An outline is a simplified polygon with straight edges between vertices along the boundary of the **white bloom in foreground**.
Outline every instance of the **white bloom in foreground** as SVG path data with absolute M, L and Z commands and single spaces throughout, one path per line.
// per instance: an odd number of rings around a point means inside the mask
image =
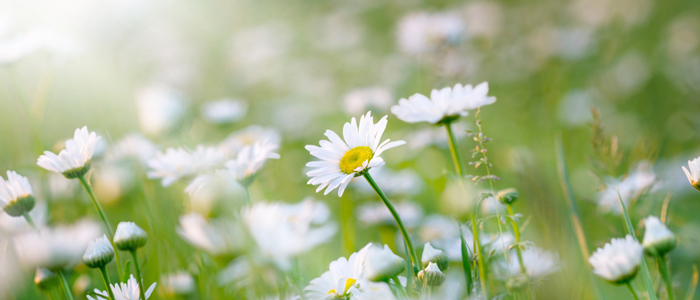
M 151 158 L 155 156 L 158 151 L 158 149 L 155 144 L 139 133 L 132 133 L 122 138 L 118 141 L 109 149 L 105 155 L 105 160 L 111 162 L 115 162 L 132 159 L 145 166 Z
M 101 236 L 103 237 L 98 238 L 93 241 L 90 241 L 86 251 L 83 256 L 83 263 L 87 266 L 91 268 L 99 268 L 103 267 L 114 259 L 115 251 L 106 235 Z
M 112 290 L 114 294 L 115 300 L 143 300 L 148 299 L 151 295 L 156 285 L 155 281 L 144 293 L 145 299 L 140 299 L 140 293 L 139 284 L 132 274 L 129 280 L 125 283 L 116 283 L 111 285 Z M 97 294 L 96 299 L 89 295 L 86 297 L 90 300 L 108 300 L 110 295 L 105 291 L 101 291 L 96 289 L 93 291 Z
M 591 256 L 589 260 L 595 274 L 613 283 L 623 283 L 633 278 L 636 274 L 639 266 L 643 257 L 643 248 L 630 234 L 623 238 L 614 238 L 602 248 L 598 248 Z
M 675 248 L 677 243 L 676 237 L 656 216 L 650 216 L 644 219 L 645 231 L 642 244 L 647 253 L 654 255 L 656 254 L 663 255 Z
M 239 228 L 236 227 L 234 223 L 216 219 L 209 221 L 199 214 L 194 213 L 190 213 L 180 217 L 179 221 L 180 225 L 176 229 L 177 234 L 194 247 L 201 249 L 213 255 L 217 255 L 229 253 L 234 251 L 239 247 L 236 241 L 241 239 L 242 235 Z
M 248 108 L 248 104 L 244 101 L 225 98 L 205 103 L 202 105 L 201 110 L 202 117 L 210 123 L 219 124 L 224 124 L 238 121 L 244 117 Z
M 543 250 L 536 247 L 528 247 L 522 251 L 522 257 L 526 272 L 529 278 L 534 280 L 541 279 L 554 273 L 560 270 L 559 260 L 557 255 L 548 251 Z M 519 260 L 516 252 L 511 252 L 508 263 L 501 259 L 500 266 L 499 278 L 504 279 L 520 274 L 521 272 Z
M 614 180 L 608 184 L 606 189 L 600 193 L 598 201 L 598 207 L 601 212 L 612 213 L 619 216 L 622 212 L 622 210 L 619 202 L 620 196 L 627 207 L 632 200 L 642 195 L 643 193 L 653 189 L 656 182 L 656 176 L 652 169 L 651 164 L 647 161 L 641 161 L 634 171 L 630 172 L 629 176 L 620 181 Z
M 366 115 L 362 116 L 358 125 L 354 117 L 350 123 L 345 123 L 343 130 L 344 141 L 332 130 L 327 130 L 325 134 L 330 141 L 324 140 L 320 141 L 320 146 L 309 145 L 305 147 L 311 154 L 321 160 L 308 162 L 306 166 L 313 169 L 306 174 L 311 178 L 307 184 L 318 185 L 316 193 L 326 188 L 325 195 L 338 187 L 338 195 L 341 196 L 347 186 L 354 177 L 360 176 L 371 168 L 382 166 L 384 162 L 380 155 L 386 150 L 406 143 L 402 141 L 396 141 L 392 142 L 388 139 L 380 143 L 382 136 L 387 124 L 387 115 L 375 124 L 370 111 Z
M 194 279 L 188 272 L 182 271 L 178 271 L 173 273 L 161 275 L 161 285 L 162 287 L 168 295 L 185 295 L 190 293 L 194 291 L 195 287 Z
M 214 147 L 210 147 L 202 145 L 198 145 L 194 151 L 182 148 L 168 148 L 165 153 L 159 153 L 153 158 L 149 160 L 148 165 L 151 169 L 147 174 L 149 179 L 162 179 L 161 184 L 165 187 L 170 186 L 181 178 L 195 175 L 212 169 L 222 163 L 224 159 L 220 152 Z
M 17 217 L 29 212 L 35 207 L 35 201 L 31 187 L 27 178 L 18 174 L 14 171 L 7 171 L 7 182 L 0 176 L 0 207 L 11 216 Z
M 685 168 L 685 166 L 682 167 L 683 170 L 692 186 L 697 189 L 700 190 L 700 157 L 699 157 L 687 162 L 689 163 L 688 164 L 689 170 Z
M 433 124 L 444 122 L 449 122 L 461 116 L 466 116 L 469 110 L 475 109 L 481 106 L 491 104 L 495 102 L 496 98 L 487 96 L 489 88 L 486 81 L 474 87 L 470 85 L 463 86 L 457 83 L 454 88 L 446 87 L 440 90 L 433 89 L 429 98 L 421 94 L 417 93 L 407 99 L 403 98 L 399 100 L 399 104 L 392 107 L 390 111 L 401 120 L 409 123 L 426 122 Z
M 307 299 L 314 300 L 337 299 L 337 298 L 346 299 L 361 293 L 360 288 L 360 284 L 364 279 L 365 258 L 369 249 L 371 242 L 359 251 L 351 255 L 349 259 L 342 257 L 330 264 L 329 269 L 318 278 L 312 280 L 309 285 L 304 289 Z
M 218 145 L 219 150 L 227 157 L 231 157 L 242 149 L 247 146 L 253 145 L 259 142 L 266 141 L 271 144 L 280 145 L 281 137 L 279 133 L 274 129 L 266 128 L 256 125 L 252 125 L 231 134 Z
M 351 115 L 355 115 L 360 114 L 373 108 L 384 111 L 390 107 L 393 101 L 391 92 L 389 89 L 380 87 L 367 87 L 369 88 L 354 89 L 344 96 L 344 107 L 346 112 Z
M 240 150 L 237 155 L 236 158 L 225 163 L 227 169 L 234 177 L 237 180 L 245 182 L 245 179 L 253 177 L 264 165 L 268 159 L 279 159 L 280 155 L 274 152 L 278 149 L 278 144 L 273 144 L 267 141 L 263 141 L 261 142 L 257 142 L 253 145 L 247 146 Z
M 90 162 L 95 150 L 95 146 L 100 138 L 95 132 L 89 132 L 86 126 L 75 130 L 74 137 L 65 142 L 66 148 L 57 155 L 49 151 L 45 151 L 38 159 L 37 164 L 41 167 L 47 170 L 62 174 L 68 178 L 76 178 L 85 174 L 90 167 Z
M 136 104 L 139 122 L 142 131 L 148 135 L 160 135 L 168 132 L 178 125 L 185 114 L 187 105 L 184 95 L 179 91 L 163 86 L 150 86 L 139 91 L 136 96 Z
M 80 261 L 90 241 L 98 237 L 101 232 L 100 226 L 96 222 L 84 220 L 70 226 L 58 226 L 54 228 L 45 228 L 40 231 L 33 231 L 17 236 L 14 240 L 15 248 L 18 258 L 19 263 L 27 269 L 32 269 L 39 267 L 50 269 L 69 267 Z
M 406 266 L 405 260 L 393 253 L 387 244 L 383 248 L 377 247 L 370 247 L 366 256 L 365 273 L 367 279 L 373 281 L 385 281 L 394 278 L 404 271 Z
M 396 226 L 396 223 L 391 213 L 383 203 L 367 203 L 357 208 L 357 217 L 360 222 L 367 226 L 382 225 Z M 412 202 L 401 202 L 393 205 L 406 227 L 415 227 L 421 219 L 423 215 L 423 209 L 419 204 Z
M 272 203 L 260 202 L 249 208 L 243 209 L 242 216 L 246 226 L 261 251 L 262 256 L 272 260 L 283 270 L 289 270 L 291 266 L 291 258 L 307 252 L 317 246 L 327 242 L 337 232 L 337 226 L 332 223 L 321 225 L 327 221 L 329 216 L 328 208 L 324 203 L 311 200 L 306 200 L 297 204 L 290 204 L 278 202 Z M 320 226 L 311 226 L 319 223 Z
M 143 246 L 146 244 L 148 237 L 147 233 L 141 228 L 133 222 L 120 222 L 118 225 L 113 238 L 113 242 L 118 249 L 125 251 L 134 250 Z

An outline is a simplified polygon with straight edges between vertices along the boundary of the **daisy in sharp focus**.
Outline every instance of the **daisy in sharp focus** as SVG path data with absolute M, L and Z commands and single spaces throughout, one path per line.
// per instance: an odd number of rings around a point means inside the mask
M 440 90 L 433 89 L 429 98 L 421 94 L 416 93 L 407 99 L 403 98 L 399 100 L 399 103 L 391 108 L 391 112 L 401 120 L 409 123 L 426 122 L 433 124 L 446 124 L 462 116 L 466 116 L 469 111 L 485 105 L 494 104 L 497 98 L 487 95 L 489 89 L 487 81 L 473 87 L 470 85 L 463 86 L 457 83 L 454 88 L 446 87 Z
M 94 132 L 89 132 L 86 126 L 75 130 L 74 137 L 65 142 L 66 148 L 57 155 L 49 151 L 45 151 L 43 155 L 38 158 L 37 165 L 47 170 L 62 174 L 67 178 L 77 178 L 84 175 L 89 169 L 92 157 L 95 151 L 96 145 L 100 137 Z
M 140 300 L 140 293 L 139 284 L 132 274 L 129 280 L 125 283 L 116 283 L 111 285 L 111 288 L 114 294 L 115 300 Z M 89 295 L 86 297 L 90 300 L 108 300 L 109 298 L 107 291 L 100 291 L 95 288 L 96 299 Z M 156 285 L 155 281 L 144 293 L 145 299 L 141 299 L 143 300 L 148 299 L 152 293 Z
M 335 261 L 331 262 L 329 269 L 318 278 L 312 280 L 309 285 L 304 290 L 306 293 L 306 299 L 313 300 L 338 299 L 336 298 L 346 299 L 361 294 L 360 283 L 364 281 L 364 276 L 365 258 L 372 244 L 370 243 L 358 252 L 352 254 L 348 259 L 342 257 Z
M 387 124 L 387 115 L 374 124 L 371 111 L 361 117 L 359 125 L 354 117 L 350 123 L 345 123 L 343 130 L 343 139 L 331 130 L 327 130 L 325 134 L 329 139 L 320 141 L 320 146 L 309 145 L 305 147 L 311 154 L 321 160 L 309 162 L 306 166 L 313 169 L 306 174 L 311 178 L 307 184 L 318 185 L 317 192 L 326 188 L 325 195 L 338 188 L 338 195 L 341 196 L 349 183 L 355 177 L 363 175 L 371 168 L 380 166 L 385 163 L 380 156 L 385 150 L 405 144 L 404 140 L 392 142 L 388 139 L 380 143 L 381 138 Z

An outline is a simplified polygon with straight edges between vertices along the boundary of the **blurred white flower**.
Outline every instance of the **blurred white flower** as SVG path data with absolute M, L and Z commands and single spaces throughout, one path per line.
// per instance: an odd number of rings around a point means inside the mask
M 428 122 L 434 124 L 451 121 L 461 116 L 466 116 L 469 110 L 475 109 L 481 106 L 491 104 L 497 101 L 495 97 L 487 95 L 489 89 L 487 81 L 473 87 L 470 85 L 463 86 L 457 83 L 454 88 L 446 87 L 440 90 L 434 89 L 431 92 L 430 98 L 417 93 L 407 99 L 403 98 L 399 100 L 399 104 L 392 107 L 391 112 L 401 120 L 409 123 L 424 122 Z
M 177 272 L 166 274 L 161 275 L 161 286 L 167 295 L 186 295 L 191 293 L 195 290 L 195 285 L 193 277 L 188 272 L 182 271 L 177 271 Z
M 0 236 L 3 232 L 9 235 L 12 235 L 34 230 L 27 222 L 24 218 L 13 217 L 7 214 L 0 214 Z M 29 214 L 37 228 L 42 228 L 46 225 L 48 218 L 47 204 L 42 201 L 37 201 L 35 208 L 30 211 Z M 66 179 L 61 176 L 64 180 Z
M 75 56 L 81 52 L 83 47 L 77 40 L 66 35 L 51 30 L 41 29 L 36 29 L 16 36 L 11 38 L 0 40 L 0 65 L 14 63 L 22 59 L 35 53 L 44 51 L 51 55 L 55 61 L 60 62 L 64 60 Z
M 14 217 L 18 217 L 31 211 L 35 205 L 35 201 L 31 187 L 27 178 L 18 174 L 14 171 L 7 171 L 7 182 L 0 176 L 0 205 L 6 213 Z
M 656 182 L 656 176 L 652 169 L 651 164 L 647 161 L 643 161 L 638 164 L 637 168 L 621 181 L 613 179 L 607 186 L 605 190 L 599 194 L 598 203 L 598 207 L 601 212 L 608 213 L 612 213 L 619 216 L 622 212 L 622 210 L 619 202 L 620 196 L 627 207 L 631 200 L 641 196 L 643 192 L 648 192 L 653 189 Z
M 341 298 L 348 298 L 360 294 L 360 283 L 364 278 L 365 258 L 372 244 L 370 243 L 359 251 L 351 255 L 349 259 L 342 257 L 335 261 L 331 262 L 329 269 L 318 278 L 312 280 L 309 285 L 304 289 L 307 299 L 312 300 L 324 300 L 330 297 Z
M 320 160 L 307 163 L 306 166 L 313 169 L 306 174 L 311 178 L 306 184 L 319 185 L 316 193 L 327 187 L 325 195 L 338 187 L 338 195 L 341 196 L 347 186 L 354 177 L 358 176 L 372 168 L 381 166 L 385 163 L 380 156 L 385 150 L 405 144 L 404 140 L 392 142 L 388 139 L 379 144 L 387 124 L 387 116 L 385 116 L 375 124 L 370 112 L 360 118 L 359 127 L 354 117 L 350 123 L 345 123 L 343 130 L 344 141 L 333 131 L 327 130 L 325 134 L 331 142 L 324 140 L 320 141 L 320 146 L 309 145 L 305 147 L 311 154 Z
M 415 150 L 419 150 L 432 145 L 445 149 L 448 147 L 448 137 L 446 132 L 443 128 L 435 127 L 430 127 L 428 128 L 423 128 L 409 132 L 405 137 L 405 138 L 410 149 Z M 467 129 L 466 124 L 455 121 L 452 124 L 455 135 L 455 138 L 458 142 L 466 137 L 465 133 Z
M 337 226 L 332 223 L 325 224 L 329 216 L 328 209 L 324 203 L 308 199 L 297 204 L 290 204 L 278 202 L 270 203 L 259 202 L 251 207 L 243 209 L 241 214 L 244 222 L 258 246 L 263 256 L 274 261 L 283 270 L 291 270 L 291 258 L 305 253 L 319 245 L 328 242 L 337 231 Z
M 155 157 L 148 161 L 148 166 L 152 169 L 147 173 L 148 179 L 162 179 L 161 184 L 166 187 L 171 185 L 183 177 L 193 176 L 210 170 L 222 164 L 224 160 L 224 156 L 219 151 L 216 147 L 198 145 L 194 151 L 182 148 L 168 148 L 165 153 L 159 152 Z
M 643 257 L 643 248 L 630 234 L 623 238 L 614 238 L 602 248 L 598 248 L 591 256 L 589 260 L 595 274 L 612 283 L 623 283 L 632 279 L 636 274 L 639 266 Z
M 654 216 L 650 216 L 644 219 L 645 231 L 642 244 L 647 253 L 654 255 L 664 255 L 675 248 L 677 244 L 676 235 L 671 231 L 662 223 L 660 219 Z
M 358 293 L 354 294 L 351 299 L 362 300 L 379 300 L 377 299 L 386 300 L 397 300 L 390 287 L 386 282 L 381 282 L 363 281 L 359 284 L 362 286 L 362 290 Z
M 189 213 L 179 218 L 179 226 L 175 229 L 178 235 L 194 247 L 205 251 L 213 255 L 219 255 L 233 252 L 238 249 L 241 244 L 242 233 L 235 223 L 229 221 L 212 219 L 211 221 L 196 213 Z
M 37 165 L 47 170 L 62 174 L 68 178 L 76 178 L 85 174 L 90 167 L 90 162 L 94 153 L 96 144 L 100 137 L 94 132 L 89 132 L 86 126 L 75 130 L 74 137 L 65 142 L 65 149 L 60 151 L 58 155 L 46 150 L 37 160 Z
M 371 281 L 386 281 L 394 278 L 406 269 L 406 263 L 404 259 L 398 256 L 392 252 L 388 245 L 384 245 L 383 248 L 374 246 L 370 247 L 366 255 L 365 270 L 364 270 L 366 278 Z
M 380 87 L 368 87 L 366 88 L 354 89 L 345 95 L 343 102 L 345 111 L 350 115 L 355 115 L 360 114 L 369 110 L 377 109 L 383 111 L 387 110 L 393 104 L 393 100 L 391 92 L 388 88 Z
M 133 159 L 145 167 L 149 160 L 155 156 L 158 151 L 158 147 L 140 133 L 132 133 L 122 138 L 111 147 L 107 151 L 105 155 L 105 161 L 110 162 L 121 162 L 125 160 Z
M 480 241 L 486 253 L 501 253 L 508 250 L 516 241 L 512 233 L 508 232 L 505 232 L 501 234 L 483 235 L 485 234 L 480 235 Z
M 690 183 L 693 187 L 699 190 L 700 190 L 700 157 L 699 157 L 692 160 L 688 161 L 688 166 L 689 170 L 685 168 L 685 166 L 682 167 L 682 168 Z
M 396 226 L 396 222 L 390 212 L 383 203 L 373 203 L 362 204 L 357 211 L 357 217 L 360 222 L 367 226 L 385 225 Z M 418 225 L 423 215 L 423 209 L 418 203 L 405 201 L 399 203 L 395 203 L 394 207 L 401 218 L 406 227 L 414 227 Z
M 372 169 L 369 171 L 375 181 L 388 196 L 399 195 L 414 195 L 419 193 L 423 187 L 424 183 L 420 176 L 412 169 L 393 170 L 387 167 L 382 168 Z M 366 194 L 373 194 L 375 193 L 372 187 L 365 181 L 356 181 L 352 184 L 357 187 L 360 191 Z
M 202 117 L 207 121 L 214 124 L 224 124 L 238 121 L 244 117 L 248 108 L 248 104 L 241 100 L 240 100 L 226 98 L 204 103 L 201 108 Z
M 470 2 L 465 5 L 464 10 L 464 22 L 466 22 L 466 30 L 470 36 L 495 37 L 501 30 L 504 14 L 500 4 L 489 1 L 479 1 L 477 2 Z
M 399 47 L 401 51 L 410 54 L 418 54 L 430 51 L 435 49 L 440 45 L 458 42 L 464 33 L 465 27 L 464 21 L 455 13 L 435 13 L 431 14 L 422 12 L 408 14 L 399 21 L 397 34 Z
M 101 164 L 93 173 L 92 185 L 95 193 L 100 202 L 105 203 L 113 202 L 119 199 L 125 195 L 134 187 L 136 174 L 133 170 L 121 164 L 111 163 Z
M 226 171 L 230 172 L 236 180 L 238 180 L 246 184 L 248 179 L 253 177 L 264 165 L 268 159 L 279 159 L 280 155 L 274 152 L 279 146 L 268 141 L 261 141 L 251 145 L 247 146 L 243 148 L 237 153 L 236 158 L 225 163 Z
M 218 170 L 212 174 L 203 174 L 196 177 L 188 184 L 184 191 L 188 194 L 190 202 L 190 209 L 202 215 L 208 215 L 212 210 L 217 202 L 236 201 L 247 197 L 245 189 L 238 180 L 232 173 L 226 170 Z
M 557 255 L 553 253 L 533 246 L 522 250 L 522 257 L 528 278 L 534 280 L 542 279 L 562 269 Z M 497 275 L 500 279 L 505 280 L 521 273 L 520 264 L 516 251 L 511 251 L 508 263 L 504 260 L 500 260 L 499 263 Z
M 245 147 L 253 145 L 259 142 L 266 141 L 271 144 L 281 145 L 281 136 L 276 130 L 255 125 L 251 125 L 241 130 L 235 132 L 230 135 L 218 145 L 219 150 L 227 157 L 231 157 Z
M 114 300 L 140 300 L 140 293 L 139 284 L 131 273 L 130 279 L 125 283 L 119 283 L 111 284 L 111 288 L 115 298 Z M 90 300 L 108 300 L 110 295 L 105 291 L 101 291 L 96 289 L 93 291 L 97 294 L 95 299 L 94 297 L 88 295 L 87 298 Z M 151 295 L 156 285 L 155 281 L 144 293 L 145 299 L 141 299 L 143 300 L 148 299 Z
M 103 236 L 89 242 L 88 246 L 83 256 L 83 263 L 87 266 L 91 268 L 103 268 L 107 264 L 112 261 L 115 255 L 115 251 L 110 241 L 105 234 Z
M 139 122 L 141 129 L 145 134 L 155 136 L 165 134 L 169 132 L 179 125 L 185 115 L 187 107 L 187 101 L 182 93 L 176 90 L 163 86 L 154 86 L 145 87 L 137 93 L 135 98 Z
M 494 215 L 498 212 L 499 213 L 504 213 L 507 208 L 507 206 L 497 199 L 496 199 L 492 197 L 488 197 L 488 198 L 482 200 L 480 205 L 481 213 L 484 215 Z
M 32 231 L 19 235 L 14 238 L 14 243 L 19 262 L 26 270 L 32 270 L 37 267 L 41 267 L 51 269 L 70 267 L 80 261 L 83 254 L 90 241 L 96 238 L 100 235 L 102 230 L 98 224 L 92 221 L 83 220 L 69 226 L 58 226 L 54 228 L 45 228 L 40 231 Z

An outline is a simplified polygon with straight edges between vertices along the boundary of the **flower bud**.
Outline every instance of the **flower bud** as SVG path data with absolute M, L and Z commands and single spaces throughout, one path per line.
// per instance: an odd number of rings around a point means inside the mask
M 32 189 L 27 178 L 18 174 L 13 171 L 7 171 L 7 182 L 0 176 L 0 205 L 2 205 L 5 212 L 11 216 L 18 217 L 30 212 L 35 207 L 35 199 L 33 195 Z
M 513 188 L 510 188 L 499 191 L 496 196 L 499 201 L 504 204 L 511 204 L 515 202 L 519 197 L 519 194 L 517 190 Z
M 405 260 L 394 254 L 386 244 L 383 249 L 376 247 L 370 247 L 367 253 L 365 268 L 365 274 L 370 281 L 386 281 L 397 276 L 405 270 Z
M 35 275 L 34 281 L 38 288 L 43 291 L 48 291 L 52 288 L 58 285 L 59 281 L 58 276 L 54 273 L 47 269 L 43 268 L 37 268 Z
M 114 243 L 116 247 L 120 250 L 127 251 L 132 251 L 145 245 L 147 241 L 148 237 L 147 233 L 133 222 L 120 222 L 117 227 L 114 237 Z
M 14 217 L 18 217 L 22 216 L 26 213 L 28 213 L 34 208 L 35 204 L 35 199 L 31 194 L 26 196 L 15 199 L 15 201 L 8 203 L 3 209 L 7 214 Z
M 426 243 L 424 247 L 421 260 L 423 268 L 428 267 L 429 263 L 435 263 L 442 270 L 446 270 L 448 266 L 449 261 L 447 255 L 441 250 L 433 248 L 430 243 Z
M 676 236 L 655 216 L 649 216 L 644 220 L 645 228 L 645 232 L 642 244 L 647 254 L 652 255 L 658 254 L 658 255 L 662 256 L 675 248 L 677 244 Z
M 441 272 L 437 264 L 430 262 L 428 266 L 423 270 L 420 271 L 417 276 L 420 281 L 423 282 L 429 286 L 440 286 L 444 282 L 446 277 L 444 273 Z
M 87 266 L 91 268 L 102 268 L 112 261 L 114 257 L 115 253 L 113 248 L 108 238 L 104 235 L 102 237 L 90 242 L 86 251 L 83 257 L 83 263 Z

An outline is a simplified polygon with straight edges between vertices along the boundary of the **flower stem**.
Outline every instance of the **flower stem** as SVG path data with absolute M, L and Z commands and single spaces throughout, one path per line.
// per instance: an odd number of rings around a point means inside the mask
M 86 179 L 84 175 L 77 177 L 87 192 L 95 208 L 103 222 L 108 232 L 112 246 L 116 249 L 113 240 L 113 236 L 114 232 L 101 206 L 97 200 L 91 188 L 90 183 Z M 121 265 L 118 251 L 115 251 L 115 258 L 117 266 L 118 275 L 122 274 L 121 273 Z
M 650 300 L 657 300 L 657 298 L 652 281 L 650 276 L 648 267 L 644 258 L 641 258 L 641 266 L 639 271 L 641 275 Z M 634 227 L 632 223 L 624 203 L 618 191 L 618 196 L 619 200 L 622 210 L 628 233 L 632 236 L 635 241 L 638 241 L 634 231 Z
M 627 286 L 629 290 L 632 294 L 635 300 L 639 300 L 639 297 L 637 295 L 630 282 L 628 280 L 625 285 Z
M 665 256 L 663 255 L 659 255 L 661 256 L 657 256 L 657 261 L 659 270 L 665 282 L 669 300 L 674 300 L 674 297 L 672 284 L 671 280 L 670 273 L 667 266 Z
M 384 193 L 379 187 L 368 172 L 365 172 L 363 175 L 368 182 L 379 196 L 389 210 L 396 222 L 403 236 L 406 245 L 409 251 L 408 255 L 409 255 L 413 263 L 414 274 L 417 274 L 418 270 L 417 265 L 419 265 L 419 261 L 415 253 L 412 242 L 399 215 Z
M 449 149 L 452 157 L 456 172 L 460 177 L 464 175 L 463 168 L 463 164 L 460 152 L 459 152 L 457 144 L 456 139 L 452 131 L 451 123 L 447 123 L 445 126 L 448 135 L 448 139 Z
M 520 231 L 517 222 L 514 220 L 515 214 L 511 204 L 509 203 L 507 206 L 508 212 L 511 217 L 511 222 L 514 234 L 515 239 L 517 244 L 516 249 L 517 254 L 519 262 L 521 273 L 526 276 L 526 268 L 525 268 L 523 259 L 522 255 L 522 251 L 519 244 L 520 242 Z
M 57 273 L 60 281 L 63 287 L 64 291 L 66 295 L 66 299 L 70 300 L 74 300 L 73 294 L 67 281 L 63 270 L 62 269 L 57 272 Z
M 104 266 L 99 268 L 101 272 L 106 289 L 108 293 L 109 297 L 110 300 L 115 300 L 115 296 L 114 295 L 110 284 L 110 280 L 105 268 Z
M 130 251 L 135 269 L 136 277 L 138 284 L 140 292 L 140 299 L 145 299 L 144 286 L 144 284 L 142 280 L 142 276 L 139 263 L 138 260 L 137 251 L 138 250 L 134 249 Z
M 37 226 L 36 226 L 28 212 L 24 212 L 23 215 L 29 225 L 35 230 L 37 230 Z
M 475 218 L 473 212 L 470 216 L 472 225 L 472 229 L 474 238 L 473 243 L 476 250 L 478 271 L 483 295 L 484 295 L 484 299 L 490 299 L 488 285 L 487 281 L 487 277 L 482 249 L 478 235 L 478 229 Z

